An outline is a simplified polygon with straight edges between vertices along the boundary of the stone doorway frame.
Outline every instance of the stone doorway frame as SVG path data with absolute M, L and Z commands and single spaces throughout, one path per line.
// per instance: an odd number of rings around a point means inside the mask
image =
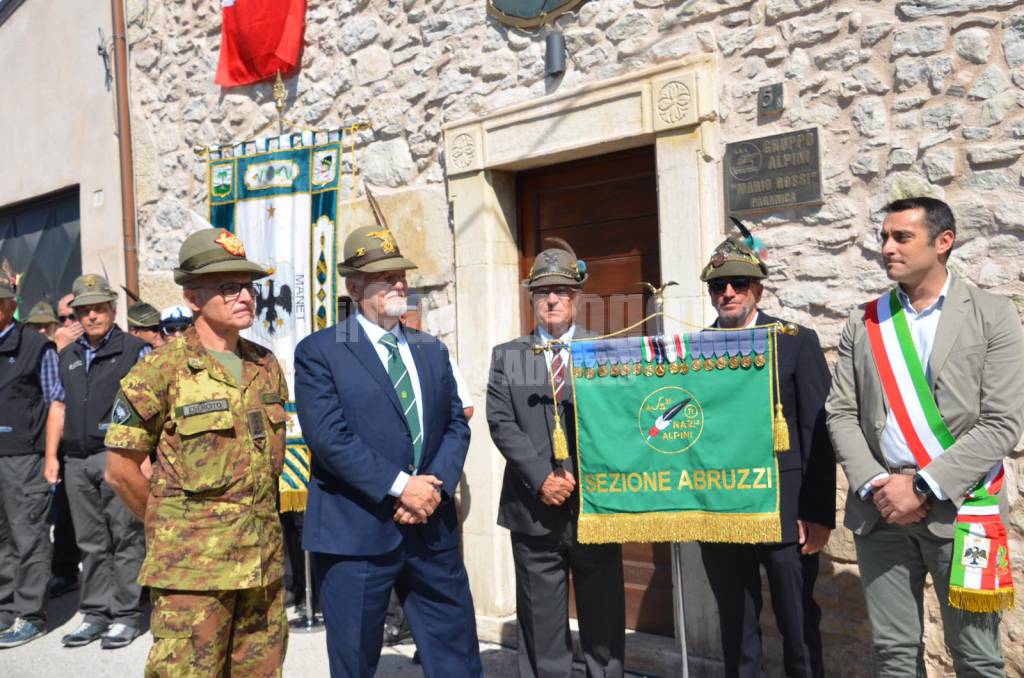
M 678 282 L 666 292 L 666 311 L 673 316 L 704 324 L 708 311 L 698 273 L 722 235 L 723 225 L 718 103 L 717 63 L 712 55 L 699 55 L 526 102 L 481 117 L 444 126 L 446 178 L 454 232 L 458 360 L 478 413 L 471 422 L 472 440 L 465 468 L 464 551 L 482 638 L 515 645 L 514 571 L 507 532 L 495 524 L 504 462 L 491 442 L 484 414 L 490 347 L 520 335 L 520 281 L 515 172 L 645 145 L 655 145 L 657 168 L 660 262 L 663 279 Z M 718 656 L 717 639 L 693 638 L 693 624 L 717 629 L 717 614 L 709 593 L 687 590 L 689 575 L 684 586 L 687 602 L 686 622 L 691 653 L 709 658 Z M 670 647 L 652 647 L 630 656 L 632 670 L 676 671 L 680 655 Z M 683 556 L 688 566 L 695 558 Z

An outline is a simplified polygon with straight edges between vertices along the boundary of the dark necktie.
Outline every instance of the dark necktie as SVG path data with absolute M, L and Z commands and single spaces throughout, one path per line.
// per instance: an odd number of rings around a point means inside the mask
M 411 377 L 399 351 L 397 337 L 388 331 L 379 341 L 388 349 L 389 355 L 387 363 L 388 374 L 397 394 L 413 440 L 414 467 L 418 469 L 421 461 L 423 438 L 415 393 L 412 386 Z
M 551 373 L 554 387 L 555 401 L 558 402 L 562 400 L 565 390 L 566 367 L 561 354 L 561 349 L 554 354 L 551 364 Z

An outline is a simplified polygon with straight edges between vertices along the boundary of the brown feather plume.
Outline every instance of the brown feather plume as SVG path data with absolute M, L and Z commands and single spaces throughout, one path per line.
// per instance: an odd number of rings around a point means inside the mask
M 140 297 L 136 294 L 123 285 L 120 285 L 121 288 L 132 301 L 136 303 L 142 301 Z
M 365 185 L 365 192 L 376 222 L 381 229 L 389 230 L 389 227 L 381 209 L 368 185 Z
M 543 241 L 546 246 L 555 247 L 567 251 L 573 259 L 578 259 L 578 258 L 573 248 L 562 238 L 555 236 L 546 236 Z

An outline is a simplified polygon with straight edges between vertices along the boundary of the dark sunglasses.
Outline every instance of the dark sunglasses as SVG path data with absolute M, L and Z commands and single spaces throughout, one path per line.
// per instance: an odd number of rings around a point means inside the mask
M 708 281 L 708 289 L 711 294 L 718 295 L 725 293 L 727 286 L 731 286 L 734 292 L 740 294 L 745 293 L 750 289 L 751 279 L 747 277 L 733 277 L 731 278 L 719 278 Z
M 73 321 L 71 322 L 77 321 L 77 317 L 74 313 L 66 315 L 57 315 L 58 322 L 62 324 L 68 321 Z
M 240 296 L 242 290 L 246 290 L 252 298 L 256 298 L 262 289 L 260 283 L 252 282 L 247 283 L 226 283 L 218 285 L 197 286 L 192 289 L 208 289 L 217 290 L 225 301 L 232 301 L 236 299 Z

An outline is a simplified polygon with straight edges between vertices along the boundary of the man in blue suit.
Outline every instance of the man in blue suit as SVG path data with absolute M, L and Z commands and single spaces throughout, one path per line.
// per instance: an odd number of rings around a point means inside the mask
M 432 336 L 403 327 L 398 319 L 407 309 L 406 271 L 416 266 L 402 256 L 386 223 L 355 230 L 346 240 L 339 272 L 359 312 L 340 324 L 311 335 L 298 344 L 295 355 L 295 397 L 303 435 L 313 455 L 302 547 L 312 554 L 314 574 L 326 623 L 331 678 L 373 676 L 380 656 L 385 613 L 392 586 L 400 596 L 427 677 L 482 676 L 473 604 L 459 546 L 458 522 L 453 498 L 468 448 L 470 436 L 444 345 Z

